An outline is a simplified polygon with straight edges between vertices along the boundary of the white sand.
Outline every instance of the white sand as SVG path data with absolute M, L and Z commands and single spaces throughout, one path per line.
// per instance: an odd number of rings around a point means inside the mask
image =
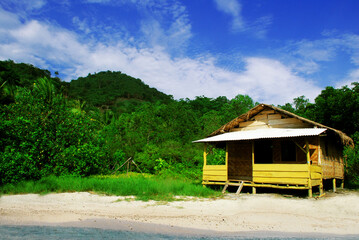
M 196 199 L 164 203 L 151 201 L 147 202 L 119 200 L 125 198 L 113 196 L 102 196 L 83 192 L 81 193 L 70 193 L 50 194 L 42 196 L 34 194 L 1 196 L 0 201 L 0 225 L 8 224 L 25 225 L 31 224 L 40 225 L 86 226 L 120 229 L 123 229 L 123 224 L 131 222 L 137 226 L 142 223 L 162 224 L 157 226 L 193 228 L 201 230 L 211 230 L 225 232 L 242 232 L 253 231 L 339 234 L 359 234 L 359 193 L 353 193 L 331 194 L 331 196 L 315 199 L 286 198 L 282 196 L 271 194 L 243 195 L 228 194 L 222 199 Z M 116 227 L 117 222 L 120 226 L 122 221 L 122 227 Z

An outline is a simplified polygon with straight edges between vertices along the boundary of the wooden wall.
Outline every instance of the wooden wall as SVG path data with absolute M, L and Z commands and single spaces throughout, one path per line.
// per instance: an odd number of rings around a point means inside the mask
M 342 153 L 343 149 L 342 145 L 336 141 L 336 139 L 332 136 L 328 136 L 320 139 L 320 147 L 321 161 L 321 165 L 323 169 L 323 178 L 325 179 L 336 178 L 343 179 L 344 177 L 344 164 L 343 157 Z
M 253 117 L 247 121 L 240 122 L 237 126 L 230 130 L 233 131 L 239 131 L 252 130 L 266 128 L 309 128 L 313 126 L 300 120 L 299 119 L 287 117 L 275 112 L 274 110 L 264 110 Z

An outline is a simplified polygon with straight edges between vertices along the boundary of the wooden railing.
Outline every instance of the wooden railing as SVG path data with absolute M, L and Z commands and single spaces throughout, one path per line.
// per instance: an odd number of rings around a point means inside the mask
M 203 168 L 203 181 L 227 181 L 228 177 L 227 165 L 205 165 Z
M 315 186 L 320 186 L 322 179 L 322 170 L 321 166 L 316 166 L 304 164 L 253 164 L 253 177 L 252 182 L 255 184 L 276 184 L 299 185 L 308 187 Z M 224 182 L 228 180 L 228 174 L 227 165 L 205 165 L 203 168 L 203 181 L 216 182 Z
M 303 185 L 306 186 L 315 186 L 320 184 L 322 174 L 320 166 L 313 166 L 305 164 L 254 164 L 253 169 L 253 183 L 276 184 Z M 310 166 L 310 172 L 308 171 Z

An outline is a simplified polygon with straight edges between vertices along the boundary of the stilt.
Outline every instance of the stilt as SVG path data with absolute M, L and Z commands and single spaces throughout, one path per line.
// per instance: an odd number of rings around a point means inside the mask
M 319 187 L 320 196 L 322 196 L 324 193 L 323 183 L 322 181 Z
M 222 191 L 222 194 L 224 194 L 226 190 L 227 189 L 229 184 L 228 181 L 227 181 Z
M 313 197 L 312 191 L 312 187 L 311 186 L 308 190 L 308 197 L 311 198 Z
M 240 194 L 241 191 L 243 187 L 244 183 L 242 180 L 241 182 L 236 193 L 237 195 Z
M 344 179 L 341 180 L 341 184 L 340 188 L 343 189 L 344 189 Z
M 333 178 L 333 192 L 336 192 L 336 180 L 337 179 Z
M 256 194 L 256 188 L 254 187 L 252 187 L 252 194 Z

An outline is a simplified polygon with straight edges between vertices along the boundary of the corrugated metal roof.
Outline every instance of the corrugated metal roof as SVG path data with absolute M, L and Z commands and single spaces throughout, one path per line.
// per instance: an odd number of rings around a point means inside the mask
M 225 133 L 211 137 L 210 137 L 195 141 L 193 141 L 194 143 L 203 142 L 212 142 L 231 141 L 250 140 L 259 139 L 282 138 L 293 137 L 312 136 L 316 136 L 326 131 L 326 128 L 299 128 L 295 129 L 281 128 L 270 128 L 266 129 L 260 129 L 244 131 L 231 132 Z

